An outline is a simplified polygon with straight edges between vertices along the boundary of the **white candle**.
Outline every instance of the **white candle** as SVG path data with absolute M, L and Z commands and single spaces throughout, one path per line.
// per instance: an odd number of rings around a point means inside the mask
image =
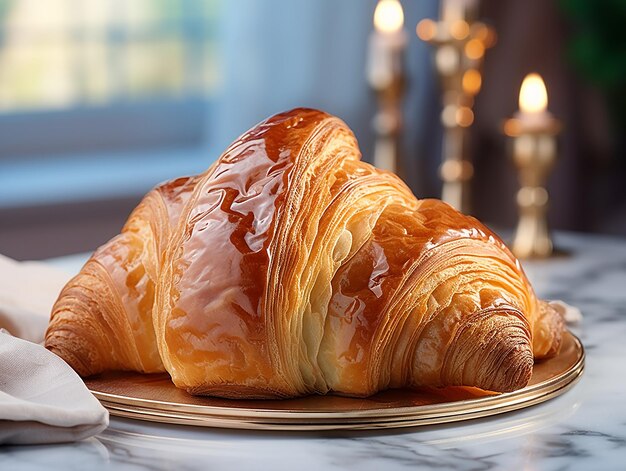
M 390 85 L 395 79 L 403 74 L 403 55 L 407 40 L 407 34 L 403 28 L 404 22 L 403 10 L 399 0 L 380 0 L 376 7 L 374 15 L 374 31 L 370 36 L 367 74 L 370 84 L 377 89 L 381 89 Z

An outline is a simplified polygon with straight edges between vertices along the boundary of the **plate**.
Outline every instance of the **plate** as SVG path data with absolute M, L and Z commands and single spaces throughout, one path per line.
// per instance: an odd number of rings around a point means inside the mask
M 84 379 L 88 388 L 114 416 L 164 423 L 240 429 L 293 430 L 376 429 L 420 426 L 461 421 L 504 413 L 531 406 L 559 396 L 571 388 L 583 374 L 585 353 L 580 339 L 566 331 L 560 353 L 556 357 L 535 363 L 529 386 L 515 392 L 500 394 L 473 388 L 459 387 L 413 390 L 388 390 L 367 398 L 349 398 L 331 395 L 282 400 L 235 400 L 193 396 L 174 386 L 167 374 L 146 375 L 128 372 L 112 372 Z

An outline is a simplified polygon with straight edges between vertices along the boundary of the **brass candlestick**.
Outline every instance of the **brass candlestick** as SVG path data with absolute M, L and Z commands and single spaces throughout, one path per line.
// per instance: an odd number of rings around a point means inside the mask
M 496 36 L 492 28 L 475 20 L 477 9 L 477 2 L 469 0 L 443 0 L 441 7 L 441 20 L 436 22 L 430 19 L 422 20 L 417 26 L 417 36 L 436 47 L 435 63 L 440 76 L 443 90 L 443 107 L 441 118 L 444 128 L 443 154 L 440 175 L 443 182 L 442 199 L 463 212 L 469 212 L 470 207 L 469 200 L 468 184 L 473 175 L 473 166 L 467 155 L 467 129 L 474 121 L 473 107 L 475 95 L 480 91 L 482 79 L 480 71 L 482 64 L 485 50 L 495 44 Z
M 517 168 L 520 187 L 516 199 L 519 211 L 519 219 L 512 246 L 513 253 L 519 258 L 548 258 L 553 252 L 553 244 L 548 227 L 547 216 L 549 197 L 546 184 L 557 157 L 555 136 L 560 132 L 561 124 L 547 110 L 547 93 L 542 80 L 537 74 L 531 74 L 525 79 L 520 92 L 520 112 L 513 118 L 506 121 L 504 127 L 505 134 L 513 139 L 513 160 Z
M 380 0 L 376 8 L 374 16 L 374 30 L 370 37 L 369 52 L 367 71 L 368 80 L 377 97 L 378 110 L 373 120 L 373 127 L 376 137 L 374 149 L 373 163 L 376 167 L 393 172 L 399 172 L 399 146 L 398 142 L 402 125 L 402 104 L 405 88 L 405 72 L 404 55 L 407 39 L 403 26 L 404 19 L 401 5 L 398 0 Z
M 402 125 L 402 100 L 405 86 L 405 78 L 403 73 L 394 76 L 388 85 L 378 87 L 372 82 L 372 88 L 376 91 L 378 107 L 378 111 L 374 117 L 372 124 L 376 137 L 373 161 L 376 167 L 393 172 L 398 172 L 399 168 L 399 138 Z

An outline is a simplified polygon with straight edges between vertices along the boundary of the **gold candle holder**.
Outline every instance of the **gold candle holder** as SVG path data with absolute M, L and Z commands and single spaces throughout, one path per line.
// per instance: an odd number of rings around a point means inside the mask
M 473 165 L 467 155 L 467 128 L 471 126 L 474 120 L 473 108 L 475 95 L 480 91 L 482 80 L 480 71 L 486 49 L 492 47 L 496 40 L 495 31 L 490 27 L 475 20 L 478 2 L 470 0 L 443 0 L 441 6 L 441 21 L 436 21 L 429 19 L 422 20 L 417 26 L 416 31 L 419 38 L 436 47 L 435 63 L 440 76 L 443 90 L 443 105 L 441 119 L 444 129 L 443 153 L 440 174 L 443 183 L 442 190 L 442 200 L 463 212 L 468 213 L 470 209 L 468 185 L 473 175 Z
M 519 219 L 511 249 L 518 258 L 544 258 L 552 255 L 554 248 L 548 225 L 547 216 L 549 201 L 549 194 L 546 188 L 547 180 L 557 158 L 556 137 L 561 129 L 561 123 L 547 111 L 547 93 L 542 80 L 537 74 L 530 74 L 523 82 L 520 93 L 520 112 L 505 122 L 504 133 L 512 138 L 513 150 L 513 160 L 517 169 L 520 186 L 516 199 L 519 211 Z
M 374 153 L 373 162 L 376 167 L 382 169 L 397 173 L 399 169 L 399 138 L 402 127 L 402 101 L 405 81 L 404 74 L 395 76 L 388 86 L 377 88 L 373 86 L 377 96 L 378 111 L 374 117 L 372 124 L 376 137 L 374 148 Z
M 401 3 L 397 0 L 380 0 L 375 10 L 374 19 L 375 30 L 370 37 L 367 77 L 371 87 L 376 92 L 378 109 L 372 123 L 376 138 L 374 149 L 373 163 L 376 167 L 393 172 L 399 172 L 399 138 L 402 127 L 402 103 L 404 95 L 406 78 L 405 73 L 404 56 L 407 40 L 406 33 L 403 29 L 404 18 Z

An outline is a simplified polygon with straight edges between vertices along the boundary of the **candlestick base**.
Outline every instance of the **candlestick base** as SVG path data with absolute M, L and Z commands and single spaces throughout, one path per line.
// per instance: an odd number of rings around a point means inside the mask
M 461 212 L 468 213 L 470 209 L 469 193 L 468 186 L 474 171 L 472 163 L 466 160 L 454 159 L 444 161 L 440 168 L 440 175 L 443 182 L 442 189 L 442 200 Z
M 547 224 L 547 212 L 549 195 L 544 186 L 544 178 L 537 178 L 538 173 L 545 177 L 546 172 L 539 172 L 540 166 L 535 165 L 521 169 L 522 181 L 535 181 L 543 186 L 522 186 L 517 194 L 517 202 L 520 213 L 520 217 L 512 246 L 513 253 L 519 258 L 547 258 L 553 254 L 553 244 Z M 518 162 L 527 163 L 524 159 L 520 159 L 518 154 Z
M 554 246 L 546 225 L 544 218 L 530 217 L 522 217 L 518 225 L 512 244 L 512 250 L 515 256 L 521 259 L 536 258 L 545 258 L 549 257 L 553 254 Z
M 373 163 L 375 167 L 394 173 L 398 172 L 396 159 L 397 159 L 397 141 L 396 136 L 379 136 L 375 142 Z

